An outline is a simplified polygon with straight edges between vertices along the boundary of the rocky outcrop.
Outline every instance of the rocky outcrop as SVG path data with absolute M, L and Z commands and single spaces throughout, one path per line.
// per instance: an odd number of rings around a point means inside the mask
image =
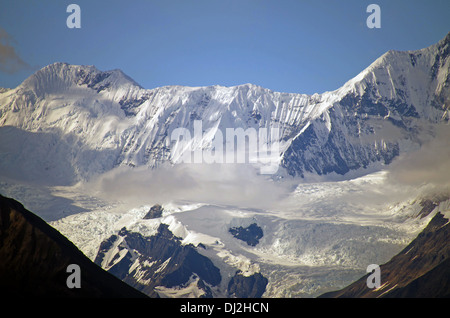
M 211 296 L 210 286 L 217 286 L 221 281 L 220 271 L 208 258 L 198 253 L 195 246 L 182 244 L 181 239 L 173 235 L 166 224 L 160 224 L 156 234 L 152 236 L 146 237 L 138 233 L 129 231 L 124 228 L 117 235 L 113 235 L 102 243 L 94 263 L 101 266 L 114 275 L 130 285 L 152 297 L 158 297 L 157 288 L 182 288 L 191 283 L 193 278 L 197 280 L 197 287 L 202 290 L 204 296 Z
M 253 246 L 258 245 L 259 241 L 263 236 L 263 232 L 262 228 L 257 225 L 256 223 L 252 223 L 252 224 L 245 228 L 241 226 L 237 227 L 233 227 L 229 229 L 229 231 L 234 237 L 247 243 L 248 245 Z
M 161 205 L 157 204 L 153 205 L 144 217 L 143 219 L 149 219 L 158 218 L 162 216 L 163 209 Z
M 228 293 L 230 297 L 243 298 L 260 298 L 263 294 L 267 285 L 268 281 L 261 273 L 255 273 L 246 277 L 241 271 L 237 271 L 230 281 L 228 285 Z

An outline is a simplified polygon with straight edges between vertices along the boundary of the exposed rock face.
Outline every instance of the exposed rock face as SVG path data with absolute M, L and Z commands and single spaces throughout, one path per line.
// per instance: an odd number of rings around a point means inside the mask
M 448 243 L 450 239 L 450 226 L 449 219 L 445 218 L 442 213 L 437 213 L 432 219 L 424 230 L 406 247 L 386 264 L 380 266 L 381 274 L 381 284 L 380 288 L 370 289 L 366 286 L 366 281 L 369 274 L 345 288 L 341 290 L 324 294 L 320 297 L 405 297 L 431 298 L 444 297 L 450 297 L 450 246 Z M 428 211 L 432 205 L 429 201 L 428 203 L 424 203 L 424 208 L 428 207 Z
M 241 226 L 237 227 L 233 227 L 229 229 L 229 232 L 236 238 L 240 240 L 245 241 L 248 245 L 253 246 L 258 245 L 259 241 L 263 236 L 263 232 L 261 228 L 256 223 L 252 223 L 250 226 L 246 227 L 245 228 Z
M 149 211 L 144 217 L 144 219 L 149 219 L 158 218 L 162 216 L 163 209 L 161 205 L 157 204 L 153 206 L 152 206 Z
M 243 298 L 260 298 L 264 292 L 268 282 L 267 278 L 266 278 L 259 273 L 256 273 L 250 276 L 244 276 L 241 271 L 237 271 L 235 275 L 231 279 L 228 286 L 228 293 L 230 297 Z
M 166 224 L 160 224 L 156 235 L 145 237 L 138 233 L 128 231 L 124 228 L 117 235 L 113 235 L 101 244 L 95 263 L 101 266 L 120 279 L 152 297 L 159 297 L 156 288 L 182 288 L 191 283 L 192 279 L 197 279 L 197 287 L 203 291 L 203 297 L 211 296 L 210 287 L 218 285 L 222 280 L 220 272 L 208 258 L 198 253 L 194 245 L 181 245 L 181 239 L 173 235 Z
M 0 297 L 7 297 L 145 297 L 145 295 L 132 288 L 93 263 L 66 238 L 40 218 L 24 208 L 21 204 L 14 200 L 0 196 Z M 71 272 L 67 273 L 68 264 L 75 264 L 80 267 L 81 277 L 81 288 L 68 288 L 66 281 Z

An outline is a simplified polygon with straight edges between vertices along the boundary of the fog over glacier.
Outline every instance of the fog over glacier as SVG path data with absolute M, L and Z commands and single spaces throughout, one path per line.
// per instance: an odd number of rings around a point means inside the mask
M 400 186 L 405 185 L 419 186 L 427 184 L 432 188 L 440 188 L 448 191 L 450 183 L 450 126 L 442 124 L 436 127 L 433 139 L 424 142 L 421 148 L 415 151 L 409 153 L 403 154 L 392 163 L 388 168 L 389 174 L 389 181 L 396 183 Z
M 132 204 L 144 204 L 150 202 L 164 202 L 174 200 L 179 200 L 217 204 L 231 204 L 251 208 L 270 208 L 289 194 L 295 186 L 296 180 L 277 181 L 266 175 L 260 175 L 257 168 L 249 164 L 182 164 L 166 165 L 152 169 L 145 167 L 132 168 L 128 167 L 119 167 L 108 172 L 91 181 L 87 182 L 83 186 L 101 197 L 118 200 Z

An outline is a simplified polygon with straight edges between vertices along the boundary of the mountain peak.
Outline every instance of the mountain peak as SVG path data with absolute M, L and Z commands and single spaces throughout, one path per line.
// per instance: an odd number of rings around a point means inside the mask
M 133 87 L 142 88 L 141 86 L 120 70 L 116 69 L 108 71 L 101 71 L 93 65 L 74 65 L 63 62 L 55 62 L 40 69 L 29 77 L 19 86 L 23 89 L 34 91 L 38 96 L 42 93 L 48 93 L 54 90 L 66 89 L 75 86 L 86 87 L 100 92 L 106 89 L 110 89 L 128 86 Z
M 448 45 L 450 42 L 450 32 L 448 32 L 446 36 L 437 43 L 437 46 L 441 46 Z

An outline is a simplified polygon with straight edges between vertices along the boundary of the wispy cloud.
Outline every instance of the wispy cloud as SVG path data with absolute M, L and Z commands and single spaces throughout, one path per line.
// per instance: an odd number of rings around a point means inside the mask
M 18 54 L 12 44 L 14 40 L 4 29 L 0 27 L 0 71 L 5 73 L 12 74 L 25 69 L 29 69 L 32 67 L 28 63 L 23 60 Z

